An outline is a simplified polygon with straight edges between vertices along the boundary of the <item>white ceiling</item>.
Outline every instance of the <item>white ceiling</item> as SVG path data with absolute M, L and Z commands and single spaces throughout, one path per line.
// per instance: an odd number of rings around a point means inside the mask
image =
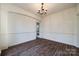
M 54 13 L 58 11 L 60 11 L 64 9 L 76 6 L 76 4 L 74 3 L 44 3 L 45 10 L 46 8 L 48 10 L 47 13 L 48 14 Z M 37 10 L 40 9 L 41 3 L 16 3 L 18 4 L 13 4 L 20 7 L 34 14 L 37 14 Z

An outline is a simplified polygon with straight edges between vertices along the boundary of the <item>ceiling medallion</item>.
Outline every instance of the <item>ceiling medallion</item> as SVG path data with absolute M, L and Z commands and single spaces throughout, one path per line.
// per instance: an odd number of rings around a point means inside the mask
M 41 3 L 41 9 L 36 12 L 40 15 L 46 15 L 47 14 L 47 10 L 44 9 L 44 3 Z

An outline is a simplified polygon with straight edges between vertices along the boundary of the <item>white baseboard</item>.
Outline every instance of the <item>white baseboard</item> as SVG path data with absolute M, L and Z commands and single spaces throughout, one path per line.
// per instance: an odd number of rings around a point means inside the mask
M 74 45 L 78 48 L 79 48 L 79 45 Z
M 68 34 L 58 33 L 39 33 L 41 34 L 40 37 L 40 38 L 44 38 L 55 41 L 67 44 L 72 45 L 79 48 L 79 44 L 77 42 L 75 38 L 75 35 Z

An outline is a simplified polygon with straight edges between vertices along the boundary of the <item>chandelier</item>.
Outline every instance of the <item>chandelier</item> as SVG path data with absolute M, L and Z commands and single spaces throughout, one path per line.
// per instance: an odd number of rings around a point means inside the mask
M 41 9 L 36 12 L 41 15 L 46 15 L 47 14 L 47 10 L 44 9 L 44 3 L 41 3 Z

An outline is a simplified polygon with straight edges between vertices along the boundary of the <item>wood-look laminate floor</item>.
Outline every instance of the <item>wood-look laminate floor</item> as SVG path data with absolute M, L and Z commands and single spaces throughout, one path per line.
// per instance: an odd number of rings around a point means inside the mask
M 7 49 L 3 50 L 1 55 L 4 56 L 78 56 L 79 55 L 79 51 L 78 48 L 75 47 L 70 45 L 65 44 L 52 41 L 45 39 L 40 39 L 42 38 L 38 39 L 27 42 L 14 46 L 10 47 Z

